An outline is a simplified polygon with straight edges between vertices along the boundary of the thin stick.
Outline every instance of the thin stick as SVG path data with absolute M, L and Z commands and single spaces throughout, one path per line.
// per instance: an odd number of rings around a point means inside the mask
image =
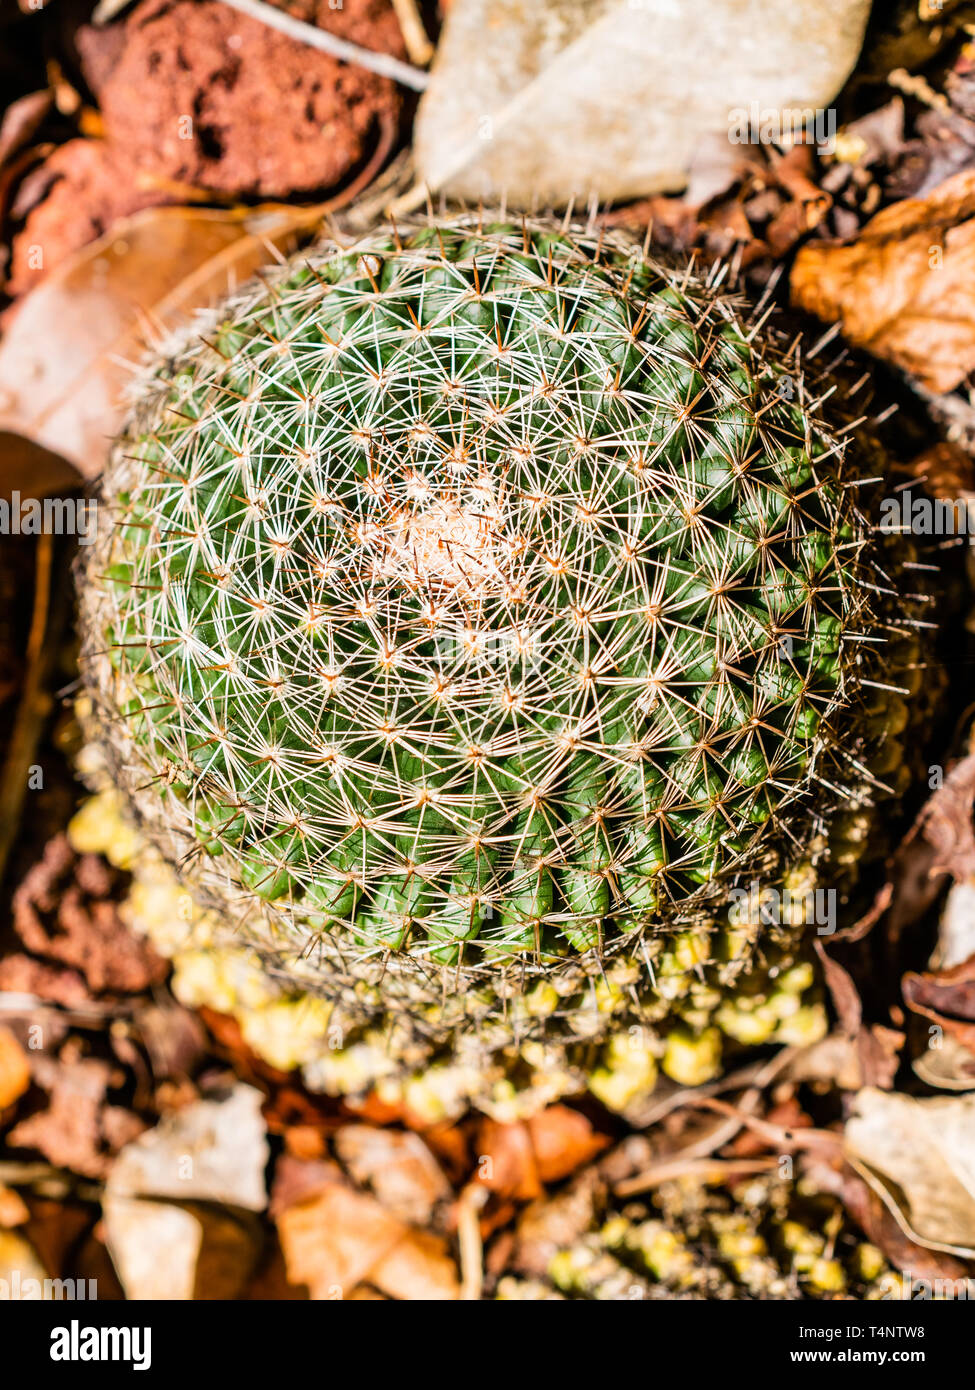
M 621 1197 L 640 1194 L 664 1183 L 686 1177 L 698 1178 L 706 1182 L 734 1181 L 738 1179 L 771 1171 L 778 1166 L 778 1157 L 774 1156 L 752 1160 L 707 1158 L 688 1158 L 677 1155 L 661 1161 L 636 1177 L 616 1184 L 613 1190 L 616 1195 Z
M 47 688 L 56 653 L 61 611 L 53 605 L 55 570 L 54 542 L 51 533 L 41 532 L 36 550 L 32 615 L 24 659 L 25 676 L 4 762 L 0 768 L 0 880 L 3 875 L 20 826 L 30 767 L 33 763 L 46 720 L 52 707 Z
M 410 61 L 424 68 L 430 61 L 434 52 L 434 47 L 427 34 L 417 7 L 416 0 L 392 0 L 393 5 Z
M 223 0 L 232 8 L 302 43 L 318 49 L 342 60 L 363 67 L 418 91 L 425 90 L 429 82 L 429 74 L 390 55 L 373 51 L 338 37 L 313 25 L 305 23 L 261 0 Z
M 479 1213 L 483 1208 L 489 1195 L 486 1188 L 471 1183 L 461 1192 L 456 1208 L 458 1237 L 461 1271 L 461 1288 L 460 1297 L 462 1301 L 480 1301 L 483 1282 L 483 1252 L 479 1222 Z

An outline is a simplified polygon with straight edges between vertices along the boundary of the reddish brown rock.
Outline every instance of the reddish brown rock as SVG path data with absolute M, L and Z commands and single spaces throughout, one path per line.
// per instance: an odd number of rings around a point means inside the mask
M 102 28 L 84 27 L 77 34 L 86 76 L 102 110 L 106 139 L 68 141 L 24 179 L 16 198 L 13 216 L 27 219 L 14 237 L 6 292 L 13 297 L 24 294 L 67 256 L 108 231 L 115 221 L 149 206 L 186 200 L 181 185 L 242 197 L 313 197 L 340 186 L 364 167 L 380 145 L 392 145 L 399 126 L 404 96 L 395 83 L 292 40 L 214 0 L 145 0 L 126 19 Z M 404 56 L 402 37 L 390 0 L 346 0 L 334 10 L 328 0 L 288 0 L 283 9 L 366 48 Z
M 59 147 L 21 186 L 17 208 L 27 215 L 25 223 L 13 240 L 9 278 L 4 291 L 13 297 L 27 292 L 67 256 L 105 233 L 114 221 L 152 205 L 174 201 L 171 194 L 142 180 L 125 151 L 100 140 L 75 139 Z
M 119 916 L 117 899 L 121 896 L 118 872 L 95 855 L 75 855 L 64 833 L 47 842 L 42 859 L 33 865 L 15 891 L 12 902 L 15 931 L 28 951 L 46 961 L 66 966 L 82 975 L 92 993 L 139 993 L 164 980 L 169 966 L 148 944 L 131 933 Z
M 126 151 L 139 168 L 171 180 L 242 195 L 277 197 L 314 193 L 334 187 L 366 160 L 376 144 L 379 128 L 399 119 L 402 97 L 394 83 L 293 40 L 213 0 L 144 0 L 124 23 L 104 29 L 83 28 L 78 35 L 86 76 L 101 106 L 108 138 Z M 325 0 L 291 0 L 281 8 L 362 46 L 404 56 L 402 37 L 390 0 L 344 0 L 340 9 Z

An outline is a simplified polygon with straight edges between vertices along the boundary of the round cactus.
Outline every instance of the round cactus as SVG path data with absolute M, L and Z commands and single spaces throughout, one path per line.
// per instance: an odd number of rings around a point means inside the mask
M 658 264 L 628 245 L 541 223 L 490 226 L 475 218 L 372 235 L 351 249 L 322 245 L 229 300 L 142 378 L 129 427 L 105 471 L 101 531 L 82 572 L 83 672 L 114 773 L 157 843 L 277 967 L 377 1018 L 397 992 L 416 1009 L 449 996 L 463 1005 L 425 1018 L 431 1037 L 464 1017 L 507 1017 L 511 996 L 584 956 L 597 974 L 607 957 L 667 932 L 710 924 L 730 884 L 774 880 L 822 852 L 837 817 L 893 791 L 909 694 L 921 683 L 916 599 L 898 596 L 901 540 L 875 536 L 861 511 L 865 453 L 825 381 L 804 379 L 799 351 L 711 280 Z

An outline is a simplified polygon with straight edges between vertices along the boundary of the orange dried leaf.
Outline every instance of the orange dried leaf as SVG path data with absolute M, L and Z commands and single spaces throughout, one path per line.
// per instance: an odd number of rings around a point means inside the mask
M 521 1123 L 504 1124 L 486 1118 L 479 1127 L 477 1142 L 477 1180 L 496 1193 L 521 1201 L 531 1201 L 543 1193 L 528 1125 Z
M 312 1299 L 344 1298 L 358 1285 L 366 1280 L 374 1268 L 408 1232 L 408 1228 L 372 1198 L 335 1183 L 311 1199 L 288 1207 L 277 1218 L 279 1236 L 290 1283 L 307 1285 Z
M 30 1068 L 27 1057 L 13 1033 L 5 1027 L 0 1026 L 0 1112 L 11 1105 L 27 1090 L 30 1083 Z
M 540 1180 L 544 1183 L 555 1182 L 565 1177 L 589 1161 L 609 1144 L 609 1138 L 595 1132 L 589 1120 L 581 1113 L 563 1105 L 553 1105 L 530 1117 L 528 1124 Z
M 368 1280 L 386 1293 L 400 1300 L 415 1301 L 450 1301 L 459 1298 L 459 1283 L 456 1265 L 447 1252 L 445 1240 L 429 1232 L 411 1231 L 384 1256 L 371 1272 Z
M 952 390 L 975 368 L 975 170 L 965 170 L 938 186 L 926 199 L 906 199 L 878 213 L 849 245 L 812 244 L 798 253 L 790 279 L 794 303 L 828 322 L 839 321 L 849 340 L 913 374 L 926 388 L 939 394 Z
M 299 228 L 313 226 L 322 210 L 273 208 L 226 211 L 175 207 L 148 209 L 115 225 L 110 233 L 60 263 L 9 315 L 0 345 L 0 427 L 33 440 L 74 463 L 86 478 L 101 472 L 107 442 L 119 429 L 125 409 L 124 390 L 151 339 L 159 337 L 248 277 L 273 257 L 275 246 L 284 246 Z

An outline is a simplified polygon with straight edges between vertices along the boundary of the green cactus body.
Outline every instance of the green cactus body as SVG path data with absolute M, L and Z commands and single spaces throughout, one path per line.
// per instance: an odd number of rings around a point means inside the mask
M 98 739 L 146 829 L 199 893 L 284 976 L 300 956 L 303 977 L 362 1022 L 408 1007 L 432 1039 L 475 1021 L 509 1020 L 512 992 L 580 965 L 597 979 L 605 960 L 686 925 L 715 923 L 726 888 L 758 872 L 770 882 L 825 843 L 837 805 L 860 811 L 885 791 L 871 771 L 888 734 L 883 717 L 866 717 L 883 641 L 886 684 L 907 688 L 889 663 L 893 637 L 905 669 L 924 661 L 915 631 L 917 602 L 895 596 L 897 564 L 864 522 L 838 408 L 815 400 L 771 329 L 748 326 L 737 298 L 622 245 L 539 224 L 486 226 L 467 221 L 373 235 L 349 251 L 325 245 L 241 292 L 148 373 L 104 479 L 103 528 L 82 573 L 83 667 Z

